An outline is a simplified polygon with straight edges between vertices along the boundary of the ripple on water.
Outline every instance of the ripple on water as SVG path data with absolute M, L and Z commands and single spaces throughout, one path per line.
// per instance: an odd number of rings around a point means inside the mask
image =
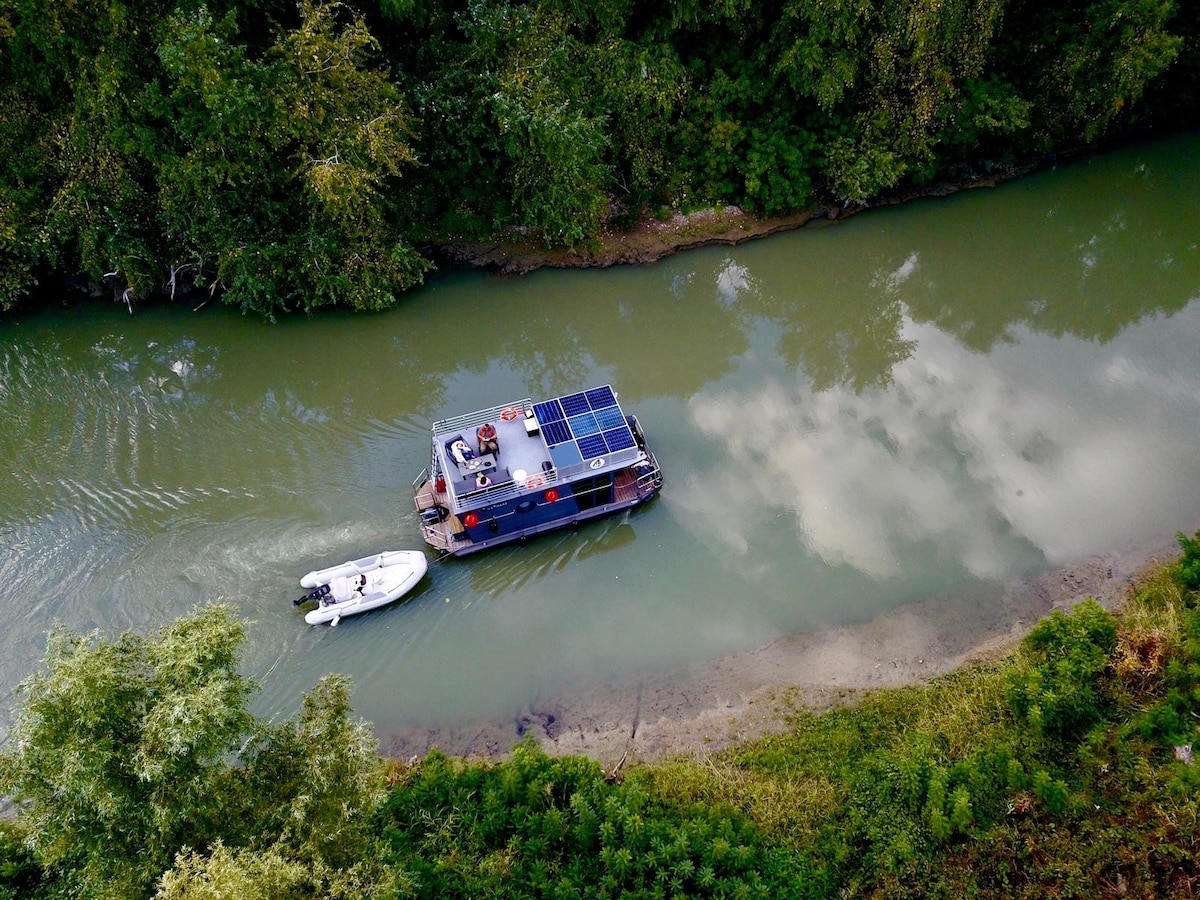
M 11 522 L 0 528 L 0 543 L 7 549 L 0 556 L 0 579 L 6 598 L 6 651 L 0 659 L 0 679 L 12 686 L 28 675 L 45 650 L 45 631 L 56 621 L 78 632 L 107 627 L 114 617 L 126 628 L 126 617 L 118 582 L 127 565 L 128 546 L 120 536 L 92 528 L 70 509 L 59 509 L 25 521 Z

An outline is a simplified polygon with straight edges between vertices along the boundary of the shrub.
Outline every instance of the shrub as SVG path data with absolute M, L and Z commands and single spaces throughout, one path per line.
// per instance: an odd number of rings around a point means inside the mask
M 252 880 L 304 869 L 329 897 L 337 883 L 390 884 L 397 878 L 381 867 L 362 868 L 374 845 L 361 828 L 383 793 L 377 749 L 368 727 L 349 718 L 348 683 L 341 676 L 328 676 L 306 695 L 298 721 L 266 726 L 245 709 L 254 684 L 238 672 L 245 625 L 228 606 L 215 604 L 143 637 L 127 633 L 115 640 L 54 628 L 42 668 L 22 683 L 11 739 L 0 754 L 0 795 L 13 796 L 20 806 L 16 827 L 31 855 L 18 854 L 0 841 L 0 889 L 33 878 L 32 861 L 60 880 L 70 896 L 128 898 L 147 896 L 174 863 L 183 867 L 171 884 L 176 894 L 188 872 L 239 872 Z M 271 865 L 272 855 L 239 855 L 246 846 L 268 848 L 287 865 Z M 239 852 L 206 859 L 208 849 L 221 844 Z
M 1068 615 L 1058 610 L 1037 625 L 1022 644 L 1028 659 L 1009 678 L 1009 703 L 1018 719 L 1057 749 L 1077 742 L 1089 728 L 1102 720 L 1109 706 L 1101 680 L 1111 665 L 1111 655 L 1117 642 L 1115 618 L 1090 598 Z
M 417 897 L 472 896 L 503 897 L 664 896 L 778 896 L 782 884 L 792 896 L 821 896 L 824 888 L 789 853 L 770 848 L 748 820 L 730 807 L 697 805 L 683 809 L 669 805 L 632 782 L 609 784 L 597 762 L 578 758 L 551 759 L 530 739 L 516 747 L 509 761 L 493 765 L 453 762 L 434 751 L 391 792 L 382 812 L 382 832 L 391 849 L 390 862 L 415 874 Z
M 1188 538 L 1181 532 L 1177 533 L 1177 539 L 1183 551 L 1183 557 L 1177 567 L 1177 576 L 1182 584 L 1190 590 L 1200 590 L 1200 530 L 1192 538 Z

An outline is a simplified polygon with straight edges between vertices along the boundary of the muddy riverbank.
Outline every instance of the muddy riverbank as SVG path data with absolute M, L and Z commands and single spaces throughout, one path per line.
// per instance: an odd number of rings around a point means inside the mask
M 659 219 L 645 219 L 629 230 L 608 229 L 596 238 L 574 248 L 546 247 L 516 231 L 504 233 L 489 241 L 453 242 L 425 249 L 442 267 L 475 267 L 512 275 L 525 274 L 540 268 L 600 268 L 618 265 L 638 265 L 651 263 L 681 251 L 715 245 L 733 245 L 802 227 L 827 225 L 868 209 L 897 204 L 925 197 L 945 197 L 963 190 L 989 187 L 1034 170 L 1038 163 L 1010 168 L 1001 173 L 954 182 L 947 181 L 885 194 L 866 204 L 851 206 L 818 205 L 783 216 L 762 218 L 732 206 L 696 210 Z
M 732 206 L 694 210 L 661 218 L 644 218 L 631 229 L 612 228 L 576 248 L 546 247 L 517 230 L 501 233 L 490 240 L 443 243 L 422 249 L 441 267 L 481 268 L 515 276 L 543 268 L 594 268 L 651 263 L 680 251 L 714 245 L 733 245 L 801 227 L 826 225 L 874 208 L 896 205 L 923 198 L 944 197 L 966 190 L 992 187 L 1042 168 L 1077 159 L 1097 151 L 1144 139 L 1153 132 L 1147 127 L 1098 144 L 1094 144 L 971 173 L 953 180 L 942 180 L 917 187 L 906 187 L 883 192 L 866 203 L 839 206 L 827 201 L 780 217 L 759 217 Z
M 651 760 L 679 754 L 701 755 L 787 729 L 789 716 L 802 709 L 818 711 L 849 702 L 873 689 L 920 683 L 963 666 L 999 657 L 1010 651 L 1040 618 L 1093 596 L 1108 609 L 1117 609 L 1141 574 L 1179 556 L 1178 545 L 1164 535 L 1142 547 L 1102 554 L 1048 572 L 986 584 L 907 605 L 865 622 L 783 636 L 763 646 L 688 668 L 530 699 L 526 706 L 494 721 L 442 728 L 380 729 L 381 752 L 396 758 L 420 757 L 434 747 L 454 756 L 502 758 L 523 735 L 531 733 L 549 753 L 586 755 L 611 768 L 622 760 Z

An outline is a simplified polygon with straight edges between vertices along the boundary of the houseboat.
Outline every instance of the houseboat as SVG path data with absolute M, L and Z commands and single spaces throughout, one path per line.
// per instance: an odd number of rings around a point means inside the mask
M 465 555 L 635 506 L 654 496 L 662 488 L 662 474 L 636 417 L 624 413 L 612 388 L 606 385 L 538 402 L 524 399 L 433 423 L 431 463 L 412 484 L 424 541 L 444 554 Z

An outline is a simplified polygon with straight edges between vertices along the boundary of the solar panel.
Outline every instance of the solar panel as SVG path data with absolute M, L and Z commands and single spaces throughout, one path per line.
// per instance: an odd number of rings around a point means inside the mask
M 635 441 L 628 427 L 618 429 L 614 429 L 604 432 L 603 436 L 606 442 L 609 452 L 614 452 L 631 447 L 635 446 Z
M 535 414 L 539 422 L 543 425 L 564 419 L 565 417 L 557 399 L 539 403 L 534 406 Z
M 597 433 L 601 430 L 594 415 L 591 412 L 584 414 L 571 417 L 568 421 L 572 432 L 577 438 L 591 434 Z
M 584 460 L 589 460 L 595 458 L 604 456 L 608 450 L 607 445 L 603 436 L 599 434 L 594 434 L 578 438 L 577 442 L 582 456 Z
M 620 409 L 617 405 L 603 409 L 599 409 L 594 413 L 596 421 L 601 430 L 609 430 L 626 424 Z
M 578 393 L 558 398 L 563 410 L 568 417 L 589 411 L 591 408 L 584 393 Z
M 589 390 L 585 392 L 586 397 L 591 408 L 595 410 L 601 408 L 615 406 L 616 402 L 615 396 L 610 386 L 606 385 Z
M 570 428 L 567 422 L 559 420 L 542 425 L 542 432 L 549 446 L 554 446 L 572 439 Z
M 555 466 L 561 468 L 602 458 L 607 455 L 634 447 L 635 441 L 611 387 L 605 385 L 535 404 L 533 408 Z

